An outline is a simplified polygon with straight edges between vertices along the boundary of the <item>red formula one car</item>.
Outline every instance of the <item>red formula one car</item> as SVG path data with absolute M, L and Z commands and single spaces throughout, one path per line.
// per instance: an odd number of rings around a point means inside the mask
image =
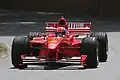
M 27 36 L 26 37 L 20 36 L 18 36 L 13 39 L 11 57 L 13 66 L 17 68 L 26 68 L 28 64 L 38 64 L 47 63 L 48 66 L 50 66 L 58 62 L 59 63 L 75 63 L 75 64 L 79 63 L 79 65 L 81 65 L 86 68 L 95 68 L 97 67 L 99 62 L 106 62 L 107 58 L 108 44 L 108 38 L 106 33 L 102 32 L 90 32 L 92 31 L 92 27 L 91 22 L 66 22 L 65 18 L 63 17 L 61 18 L 60 18 L 59 22 L 46 22 L 46 29 L 45 27 L 46 32 L 44 33 L 34 32 L 36 33 L 31 33 Z

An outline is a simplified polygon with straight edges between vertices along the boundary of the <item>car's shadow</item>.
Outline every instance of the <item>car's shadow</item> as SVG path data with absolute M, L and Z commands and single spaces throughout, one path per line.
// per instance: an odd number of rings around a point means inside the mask
M 23 69 L 19 69 L 20 70 L 85 70 L 87 69 L 81 66 L 75 65 L 77 66 L 75 66 L 71 64 L 67 64 L 61 63 L 59 64 L 58 64 L 55 66 L 42 65 L 30 66 L 26 67 L 28 68 Z M 9 69 L 17 69 L 17 68 L 12 67 Z M 86 68 L 89 69 L 96 69 L 94 68 Z

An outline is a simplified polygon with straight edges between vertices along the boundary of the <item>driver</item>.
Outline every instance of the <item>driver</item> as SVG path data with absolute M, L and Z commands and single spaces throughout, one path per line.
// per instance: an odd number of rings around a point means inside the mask
M 57 35 L 55 36 L 64 37 L 66 35 L 67 31 L 64 27 L 58 27 L 56 30 L 55 34 Z
M 64 27 L 68 32 L 68 27 L 66 23 L 66 19 L 62 16 L 60 19 L 57 27 Z

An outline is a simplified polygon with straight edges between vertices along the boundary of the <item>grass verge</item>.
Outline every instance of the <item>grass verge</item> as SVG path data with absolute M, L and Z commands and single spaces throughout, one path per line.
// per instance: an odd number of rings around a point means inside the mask
M 4 43 L 0 42 L 0 58 L 2 58 L 8 55 L 8 46 Z

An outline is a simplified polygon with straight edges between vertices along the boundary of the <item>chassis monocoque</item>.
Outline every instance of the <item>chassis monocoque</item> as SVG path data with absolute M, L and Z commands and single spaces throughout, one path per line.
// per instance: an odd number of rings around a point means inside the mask
M 86 68 L 95 68 L 97 67 L 99 62 L 106 62 L 107 58 L 108 44 L 108 38 L 106 33 L 102 32 L 91 32 L 91 24 L 92 23 L 87 23 L 87 28 L 86 26 L 82 27 L 76 26 L 79 28 L 70 28 L 69 31 L 69 33 L 71 29 L 70 37 L 64 37 L 54 36 L 54 32 L 53 34 L 55 28 L 51 28 L 47 26 L 46 31 L 47 34 L 39 34 L 41 33 L 34 34 L 32 33 L 25 37 L 21 36 L 18 36 L 13 39 L 11 57 L 13 66 L 17 68 L 26 68 L 28 64 L 38 64 L 47 63 L 48 66 L 54 66 L 52 65 L 58 62 L 61 63 L 67 63 L 69 62 L 77 64 L 76 63 L 76 62 Z M 86 24 L 85 22 L 77 22 L 77 24 Z M 47 25 L 53 23 L 51 24 L 56 24 L 53 22 L 49 23 L 47 23 Z M 67 24 L 71 24 L 76 22 L 70 22 Z M 77 35 L 74 33 L 72 32 L 78 32 Z M 73 58 L 73 57 L 78 57 L 74 59 Z M 52 27 L 54 27 L 53 25 Z M 88 25 L 89 24 L 89 27 Z

